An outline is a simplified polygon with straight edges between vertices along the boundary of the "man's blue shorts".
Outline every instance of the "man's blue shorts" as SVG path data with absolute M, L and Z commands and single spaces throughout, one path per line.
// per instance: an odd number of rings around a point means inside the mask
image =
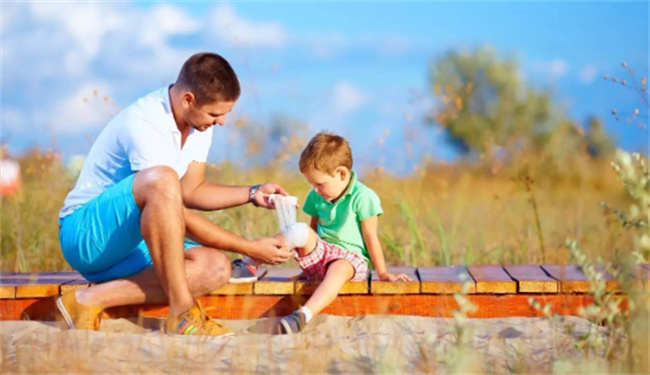
M 71 266 L 77 270 L 88 280 L 92 282 L 101 282 L 130 276 L 138 273 L 153 264 L 146 244 L 141 234 L 140 223 L 141 213 L 135 201 L 132 191 L 133 180 L 135 175 L 131 175 L 103 192 L 59 221 L 60 227 L 59 238 L 64 257 Z M 185 240 L 185 249 L 201 245 L 189 240 Z

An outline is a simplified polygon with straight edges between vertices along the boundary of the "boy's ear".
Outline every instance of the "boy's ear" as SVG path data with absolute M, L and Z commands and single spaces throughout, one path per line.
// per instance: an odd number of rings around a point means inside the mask
M 346 179 L 349 172 L 346 167 L 339 167 L 335 170 L 340 174 L 341 178 L 341 180 L 345 180 Z

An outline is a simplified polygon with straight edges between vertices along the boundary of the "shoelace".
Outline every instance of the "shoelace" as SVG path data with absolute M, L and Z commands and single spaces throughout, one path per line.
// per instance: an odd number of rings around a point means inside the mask
M 204 326 L 209 329 L 210 332 L 216 332 L 217 329 L 224 329 L 223 325 L 213 320 L 206 312 L 208 310 L 212 310 L 217 308 L 211 306 L 204 309 L 202 305 L 199 300 L 195 300 L 196 304 L 199 309 L 201 318 L 204 322 Z

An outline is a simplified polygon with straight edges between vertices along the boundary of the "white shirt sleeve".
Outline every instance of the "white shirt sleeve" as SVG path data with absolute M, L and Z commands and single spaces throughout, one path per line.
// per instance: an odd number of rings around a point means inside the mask
M 158 129 L 151 124 L 145 121 L 135 121 L 124 127 L 124 131 L 120 136 L 120 140 L 126 153 L 133 173 L 151 167 L 165 165 L 176 169 L 176 160 L 174 160 L 175 153 L 166 150 L 173 150 L 175 146 L 173 137 L 164 133 L 166 130 L 162 129 Z

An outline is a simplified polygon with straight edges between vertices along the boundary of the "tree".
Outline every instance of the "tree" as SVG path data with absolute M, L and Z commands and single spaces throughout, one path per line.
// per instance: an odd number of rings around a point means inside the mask
M 516 61 L 508 59 L 499 59 L 493 49 L 482 48 L 469 52 L 450 51 L 432 63 L 430 80 L 438 108 L 429 121 L 443 126 L 450 141 L 463 153 L 472 153 L 483 154 L 490 158 L 494 157 L 499 147 L 507 151 L 513 148 L 529 147 L 539 149 L 543 147 L 554 127 L 550 97 L 547 92 L 539 92 L 527 87 L 522 80 Z

